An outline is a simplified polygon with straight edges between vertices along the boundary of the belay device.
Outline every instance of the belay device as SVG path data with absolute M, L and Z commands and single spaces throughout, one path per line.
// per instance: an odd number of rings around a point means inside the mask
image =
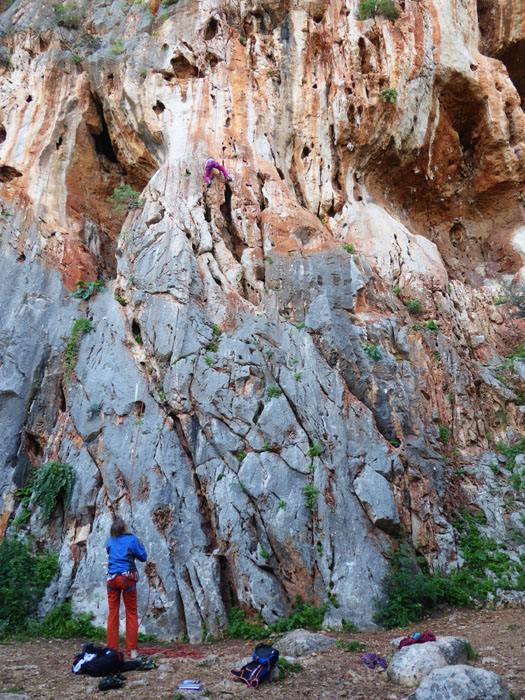
M 256 646 L 251 662 L 245 665 L 239 670 L 235 669 L 231 671 L 236 680 L 244 682 L 250 687 L 257 688 L 260 682 L 269 676 L 271 671 L 277 663 L 279 656 L 279 652 L 272 647 L 261 643 Z

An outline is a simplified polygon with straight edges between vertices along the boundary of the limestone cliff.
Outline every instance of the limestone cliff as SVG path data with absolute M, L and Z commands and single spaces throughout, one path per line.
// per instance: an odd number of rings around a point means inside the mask
M 99 623 L 105 618 L 105 543 L 112 512 L 125 514 L 151 554 L 145 570 L 152 592 L 143 628 L 165 637 L 218 635 L 234 602 L 270 621 L 288 612 L 297 594 L 314 604 L 337 598 L 325 621 L 370 624 L 381 590 L 393 537 L 403 532 L 431 568 L 457 565 L 455 519 L 462 505 L 485 510 L 489 529 L 517 555 L 525 550 L 509 532 L 524 532 L 521 493 L 488 466 L 498 461 L 496 441 L 516 442 L 523 433 L 523 361 L 501 377 L 504 356 L 524 342 L 524 326 L 510 305 L 494 305 L 505 293 L 502 285 L 525 280 L 523 53 L 525 12 L 517 0 L 398 0 L 399 19 L 356 19 L 356 0 L 179 0 L 174 2 L 94 0 L 58 5 L 48 0 L 4 0 L 0 23 L 0 169 L 2 274 L 0 278 L 0 527 L 10 527 L 20 507 L 17 490 L 42 463 L 53 459 L 73 465 L 77 479 L 71 507 L 45 522 L 36 506 L 26 528 L 60 553 L 61 576 L 48 593 L 47 604 L 72 596 L 76 610 L 93 610 Z M 89 318 L 94 328 L 78 339 L 78 355 L 65 371 L 66 346 L 77 318 Z M 106 289 L 83 301 L 70 295 L 77 281 L 107 280 Z M 215 171 L 210 188 L 204 183 L 204 163 L 210 155 L 226 165 L 231 183 Z M 124 185 L 138 192 L 119 213 L 108 198 Z M 145 607 L 147 588 L 141 586 L 138 605 Z

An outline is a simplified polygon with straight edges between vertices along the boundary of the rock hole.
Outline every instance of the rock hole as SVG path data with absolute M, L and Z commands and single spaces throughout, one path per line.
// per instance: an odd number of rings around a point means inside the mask
M 133 319 L 131 327 L 131 332 L 137 343 L 142 344 L 142 338 L 140 325 L 138 323 L 135 319 Z
M 144 415 L 145 409 L 145 403 L 141 401 L 137 401 L 133 402 L 133 411 L 135 415 L 139 418 L 140 418 Z
M 218 24 L 216 18 L 212 18 L 207 25 L 205 30 L 204 37 L 206 41 L 209 41 L 215 37 L 217 33 L 218 28 Z
M 165 109 L 165 106 L 161 101 L 157 100 L 156 104 L 152 107 L 153 111 L 157 114 L 158 114 L 162 113 Z
M 366 42 L 364 38 L 360 37 L 358 41 L 359 55 L 360 56 L 361 70 L 362 73 L 368 73 L 372 70 L 369 52 L 366 46 Z
M 62 136 L 61 135 L 56 143 L 56 150 L 58 150 L 62 144 L 63 142 Z
M 204 206 L 204 215 L 205 219 L 209 224 L 211 221 L 211 211 L 210 207 L 206 204 Z
M 42 447 L 34 435 L 26 432 L 25 439 L 25 451 L 29 458 L 32 463 L 36 463 L 40 461 L 43 454 L 43 450 Z
M 197 77 L 199 73 L 197 67 L 191 64 L 186 57 L 181 54 L 179 54 L 171 59 L 170 63 L 172 67 L 174 77 L 180 79 L 188 79 Z
M 225 123 L 225 127 L 228 128 L 231 126 L 231 118 L 228 116 Z
M 310 154 L 311 150 L 306 146 L 304 146 L 301 153 L 301 158 L 304 159 Z
M 281 169 L 277 167 L 276 169 L 279 175 L 281 180 L 285 180 L 284 174 L 283 173 Z
M 0 125 L 0 143 L 3 143 L 6 139 L 6 130 L 4 126 L 2 125 Z
M 117 157 L 113 148 L 107 124 L 104 116 L 104 112 L 101 100 L 97 96 L 92 93 L 92 98 L 99 116 L 101 127 L 101 129 L 97 131 L 95 127 L 89 124 L 87 126 L 89 132 L 94 140 L 96 153 L 105 156 L 111 163 L 118 163 Z
M 31 95 L 29 95 L 26 99 L 26 103 L 28 103 L 32 102 L 33 99 Z
M 22 176 L 22 173 L 15 168 L 7 165 L 2 165 L 0 168 L 0 182 L 7 182 Z
M 461 222 L 455 222 L 450 229 L 449 234 L 449 238 L 452 245 L 456 248 L 465 249 L 465 228 Z
M 25 254 L 24 253 L 20 253 L 18 256 L 16 261 L 19 262 L 24 262 L 26 258 Z

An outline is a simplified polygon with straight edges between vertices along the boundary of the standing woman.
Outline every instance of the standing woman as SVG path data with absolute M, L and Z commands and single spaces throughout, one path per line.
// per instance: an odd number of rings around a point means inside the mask
M 106 546 L 109 561 L 108 565 L 107 586 L 108 605 L 109 609 L 107 624 L 107 647 L 119 650 L 119 610 L 121 592 L 124 601 L 126 616 L 126 649 L 132 660 L 138 657 L 138 624 L 136 583 L 139 577 L 135 564 L 135 557 L 144 563 L 147 558 L 146 550 L 139 539 L 134 535 L 127 532 L 126 524 L 122 518 L 118 517 L 114 519 Z

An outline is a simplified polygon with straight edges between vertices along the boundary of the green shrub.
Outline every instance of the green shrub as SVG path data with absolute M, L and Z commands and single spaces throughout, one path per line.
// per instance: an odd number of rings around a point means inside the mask
M 394 88 L 386 88 L 380 91 L 379 96 L 382 102 L 387 103 L 395 103 L 397 99 L 397 90 L 394 86 Z
M 93 329 L 93 326 L 91 320 L 87 318 L 79 318 L 73 324 L 71 333 L 66 346 L 64 362 L 64 383 L 69 384 L 71 372 L 77 360 L 79 346 L 82 336 Z
M 0 598 L 2 602 L 0 606 L 0 640 L 20 631 L 26 627 L 31 616 L 35 613 L 39 602 L 46 588 L 58 571 L 58 559 L 56 554 L 45 551 L 35 552 L 27 541 L 5 537 L 0 542 Z
M 56 24 L 59 26 L 70 29 L 78 29 L 81 24 L 81 16 L 76 13 L 77 7 L 76 5 L 72 4 L 63 5 L 62 3 L 56 3 L 54 6 Z
M 500 442 L 496 445 L 499 452 L 507 457 L 506 464 L 506 468 L 511 471 L 513 471 L 515 464 L 515 458 L 520 454 L 525 453 L 525 436 L 520 439 L 517 443 L 511 444 L 507 444 Z
M 83 281 L 77 281 L 76 284 L 77 289 L 72 293 L 72 297 L 80 298 L 84 300 L 88 299 L 99 291 L 106 291 L 104 286 L 104 282 L 100 280 L 96 280 L 87 283 Z
M 107 199 L 117 211 L 128 211 L 141 208 L 144 204 L 144 200 L 140 198 L 140 193 L 127 184 L 125 184 L 119 187 L 115 187 L 112 194 Z
M 395 19 L 399 17 L 399 12 L 392 0 L 363 0 L 359 4 L 357 14 L 357 19 L 363 21 L 369 18 L 372 18 L 380 14 L 389 19 Z
M 422 312 L 423 308 L 419 300 L 405 300 L 404 304 L 407 310 L 410 314 L 417 314 Z
M 55 607 L 49 613 L 41 622 L 37 623 L 33 630 L 39 636 L 61 638 L 72 638 L 76 637 L 93 640 L 106 640 L 106 629 L 92 626 L 93 612 L 87 615 L 80 613 L 72 613 L 71 606 L 71 601 L 67 601 L 62 604 Z
M 427 613 L 435 608 L 445 600 L 445 580 L 438 574 L 430 575 L 417 570 L 415 561 L 406 545 L 401 543 L 397 551 L 392 554 L 391 559 L 392 572 L 388 575 L 385 582 L 387 597 L 383 603 L 379 604 L 374 620 L 386 628 L 391 629 L 398 626 L 407 626 L 420 619 Z
M 54 461 L 49 461 L 37 471 L 33 493 L 33 497 L 36 503 L 41 506 L 45 519 L 49 518 L 61 500 L 65 511 L 69 507 L 71 500 L 75 479 L 74 469 L 71 465 Z
M 416 560 L 405 543 L 400 543 L 399 547 L 391 556 L 391 571 L 385 580 L 387 599 L 379 604 L 374 619 L 388 629 L 398 626 L 407 626 L 444 604 L 467 607 L 486 602 L 489 593 L 495 595 L 497 589 L 510 590 L 520 590 L 521 583 L 525 583 L 522 567 L 511 559 L 495 540 L 482 534 L 478 525 L 485 522 L 482 515 L 474 516 L 464 510 L 460 519 L 454 522 L 459 535 L 459 546 L 465 565 L 446 576 L 438 572 L 433 574 L 418 570 Z M 417 559 L 421 563 L 425 560 Z
M 235 606 L 231 610 L 228 616 L 228 621 L 227 636 L 232 638 L 249 639 L 261 639 L 268 636 L 267 627 L 259 613 L 252 620 L 247 620 L 244 611 L 239 607 Z

